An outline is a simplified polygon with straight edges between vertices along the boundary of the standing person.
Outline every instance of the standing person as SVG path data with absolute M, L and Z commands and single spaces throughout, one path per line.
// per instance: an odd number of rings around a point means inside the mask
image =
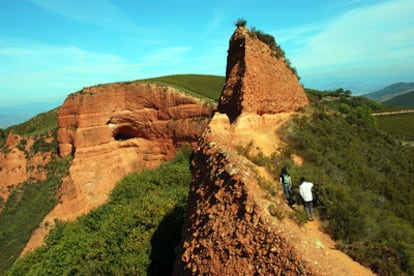
M 291 178 L 286 167 L 282 167 L 280 177 L 280 183 L 282 184 L 285 198 L 287 199 L 289 206 L 291 206 L 293 205 L 293 201 L 291 197 L 291 195 L 292 183 Z
M 305 178 L 301 177 L 300 181 L 301 183 L 299 187 L 299 192 L 304 202 L 304 206 L 308 219 L 308 220 L 313 221 L 313 196 L 312 191 L 313 183 L 309 182 L 306 182 Z

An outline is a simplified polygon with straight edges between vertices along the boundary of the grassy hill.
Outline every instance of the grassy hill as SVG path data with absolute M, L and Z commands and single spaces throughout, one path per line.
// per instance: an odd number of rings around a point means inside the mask
M 412 178 L 414 174 L 414 148 L 401 145 L 393 134 L 382 130 L 378 119 L 370 113 L 383 109 L 381 105 L 361 97 L 354 97 L 338 92 L 326 93 L 307 89 L 312 105 L 298 115 L 286 129 L 283 135 L 288 145 L 284 150 L 286 156 L 272 156 L 271 166 L 275 169 L 284 161 L 289 167 L 294 180 L 303 175 L 316 184 L 315 193 L 318 212 L 328 231 L 337 241 L 338 246 L 360 262 L 370 267 L 380 275 L 414 275 L 414 184 Z M 10 275 L 115 274 L 152 275 L 170 275 L 174 257 L 174 249 L 180 239 L 182 219 L 186 209 L 186 200 L 191 176 L 189 171 L 191 154 L 185 148 L 174 160 L 164 164 L 155 170 L 132 174 L 117 184 L 111 195 L 108 203 L 73 222 L 61 223 L 49 236 L 46 245 L 18 260 L 10 271 Z M 176 86 L 183 85 L 187 90 L 217 100 L 225 78 L 195 75 L 180 75 L 151 79 Z M 23 226 L 19 225 L 12 228 L 0 228 L 0 254 L 2 254 L 7 235 Z M 17 206 L 7 213 L 9 218 L 20 211 L 30 216 L 31 208 L 23 208 L 7 201 L 4 210 Z M 294 152 L 306 159 L 303 167 L 295 166 L 288 157 Z M 3 211 L 0 215 L 0 220 L 7 221 Z M 3 254 L 0 260 L 11 257 Z
M 404 114 L 398 114 L 382 116 L 377 117 L 379 129 L 380 128 L 395 136 L 403 141 L 414 142 L 414 113 L 406 113 Z
M 393 133 L 388 133 L 377 127 L 376 118 L 360 110 L 370 110 L 372 103 L 361 101 L 359 106 L 344 110 L 343 105 L 355 100 L 351 97 L 315 97 L 311 92 L 310 97 L 313 102 L 313 108 L 307 116 L 298 116 L 290 127 L 291 131 L 285 139 L 290 142 L 286 153 L 295 153 L 305 158 L 305 166 L 292 169 L 296 176 L 304 175 L 318 186 L 315 190 L 321 217 L 327 221 L 327 229 L 337 241 L 337 246 L 349 254 L 358 261 L 368 266 L 380 275 L 414 275 L 414 206 L 412 202 L 414 189 L 412 175 L 414 175 L 414 148 L 402 145 Z
M 411 91 L 403 94 L 401 94 L 397 95 L 387 100 L 383 101 L 383 104 L 388 106 L 392 106 L 407 107 L 414 108 L 414 90 L 409 90 Z
M 181 90 L 189 93 L 198 97 L 210 99 L 216 101 L 218 101 L 225 82 L 225 77 L 220 76 L 208 75 L 187 74 L 185 75 L 176 75 L 166 76 L 155 78 L 141 80 L 147 82 L 152 82 L 169 85 L 177 88 Z
M 399 83 L 395 83 L 391 85 L 376 91 L 365 94 L 363 96 L 369 99 L 381 102 L 383 102 L 395 96 L 406 93 L 414 89 L 414 83 L 400 82 Z

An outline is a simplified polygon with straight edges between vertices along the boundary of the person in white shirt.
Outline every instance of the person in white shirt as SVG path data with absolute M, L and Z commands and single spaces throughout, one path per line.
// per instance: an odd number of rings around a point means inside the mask
M 313 183 L 309 182 L 306 182 L 305 178 L 301 177 L 300 181 L 301 183 L 299 186 L 299 192 L 304 202 L 304 206 L 308 219 L 308 220 L 312 221 L 313 219 L 313 196 L 312 191 Z

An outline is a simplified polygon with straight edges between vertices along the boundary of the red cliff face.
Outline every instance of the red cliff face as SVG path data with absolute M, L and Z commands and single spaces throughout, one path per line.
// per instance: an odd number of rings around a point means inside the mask
M 220 99 L 218 108 L 219 112 L 227 114 L 230 120 L 233 121 L 242 113 L 273 114 L 284 112 L 293 112 L 303 107 L 308 105 L 308 100 L 302 86 L 298 81 L 297 77 L 286 64 L 283 57 L 277 58 L 268 45 L 256 38 L 251 36 L 246 28 L 237 28 L 230 40 L 229 53 L 227 61 L 226 83 Z
M 58 136 L 59 152 L 62 157 L 72 154 L 74 158 L 69 169 L 69 176 L 63 180 L 60 202 L 45 219 L 43 225 L 51 225 L 56 218 L 62 220 L 71 220 L 106 202 L 110 192 L 118 181 L 131 172 L 139 171 L 145 168 L 153 168 L 165 161 L 172 159 L 180 147 L 184 145 L 195 146 L 197 140 L 206 127 L 215 107 L 196 98 L 185 95 L 170 87 L 134 82 L 102 85 L 86 88 L 79 92 L 69 95 L 59 111 L 58 120 L 59 125 Z M 27 246 L 26 251 L 41 244 L 48 229 L 39 228 L 36 232 Z
M 198 99 L 185 95 L 171 88 L 143 83 L 121 83 L 84 88 L 81 92 L 70 95 L 59 110 L 59 128 L 58 135 L 59 151 L 62 156 L 73 154 L 74 158 L 70 170 L 70 178 L 65 182 L 62 203 L 55 210 L 70 208 L 60 213 L 64 217 L 73 218 L 105 202 L 109 193 L 117 181 L 129 173 L 146 168 L 153 168 L 165 161 L 172 159 L 180 147 L 185 144 L 194 145 L 207 124 L 208 118 L 212 115 L 213 107 L 202 102 Z

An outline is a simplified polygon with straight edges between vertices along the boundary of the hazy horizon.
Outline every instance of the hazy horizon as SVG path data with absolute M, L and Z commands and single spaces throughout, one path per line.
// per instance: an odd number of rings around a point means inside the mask
M 0 129 L 4 129 L 11 126 L 18 124 L 23 123 L 37 115 L 41 113 L 47 112 L 62 105 L 64 101 L 50 101 L 46 102 L 19 103 L 10 106 L 0 105 Z M 380 88 L 380 89 L 385 88 L 396 83 L 393 83 L 386 86 Z M 365 94 L 371 93 L 378 90 L 369 91 Z M 363 95 L 363 94 L 353 94 L 354 96 Z M 305 87 L 308 88 L 313 88 L 311 87 Z M 67 95 L 72 93 L 72 92 Z

